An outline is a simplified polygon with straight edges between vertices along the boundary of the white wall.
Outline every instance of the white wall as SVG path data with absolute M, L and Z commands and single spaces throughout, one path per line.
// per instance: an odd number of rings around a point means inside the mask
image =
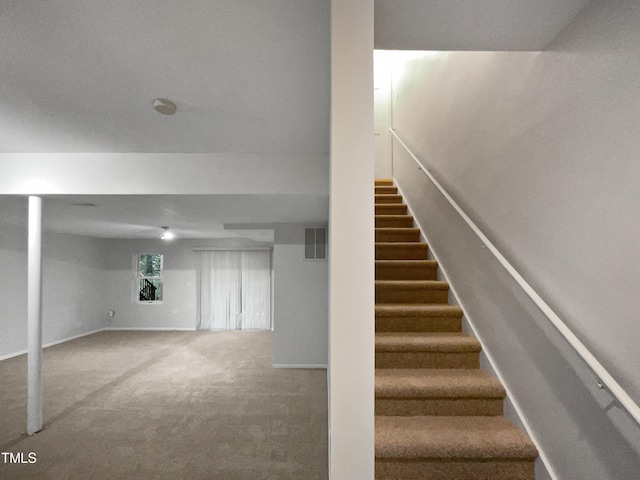
M 445 53 L 410 62 L 402 78 L 395 78 L 394 127 L 488 236 L 635 399 L 640 403 L 640 384 L 637 373 L 640 355 L 636 340 L 640 335 L 635 294 L 640 288 L 640 275 L 635 258 L 640 247 L 638 218 L 640 174 L 637 157 L 640 146 L 640 42 L 640 4 L 630 0 L 592 2 L 545 52 L 532 53 Z M 394 150 L 394 171 L 429 231 L 434 248 L 453 263 L 463 261 L 462 265 L 448 267 L 473 311 L 469 312 L 496 358 L 504 360 L 502 369 L 523 405 L 527 405 L 533 427 L 546 445 L 559 478 L 636 478 L 639 459 L 640 432 L 608 394 L 595 389 L 596 380 L 544 320 L 510 282 L 444 204 L 437 212 L 438 199 L 397 144 Z
M 103 328 L 107 314 L 106 305 L 106 289 L 104 271 L 106 252 L 104 241 L 94 238 L 48 232 L 44 232 L 43 237 L 43 332 L 43 344 Z
M 236 248 L 272 246 L 249 240 L 233 239 L 178 240 L 171 242 L 148 240 L 99 239 L 45 232 L 43 236 L 43 343 L 49 343 L 104 328 L 129 329 L 195 329 L 197 310 L 197 279 L 199 263 L 196 247 Z M 274 285 L 274 363 L 283 366 L 325 366 L 327 362 L 328 284 L 328 261 L 304 261 L 304 225 L 279 225 L 273 257 Z M 3 306 L 0 328 L 0 358 L 26 350 L 26 252 L 27 240 L 26 229 L 3 226 L 0 237 L 0 302 Z M 135 302 L 136 256 L 141 253 L 159 253 L 164 255 L 164 300 L 157 305 Z M 106 313 L 112 308 L 116 316 L 109 320 Z
M 108 308 L 115 310 L 115 316 L 109 323 L 109 328 L 148 329 L 184 329 L 195 330 L 197 310 L 197 278 L 199 266 L 199 254 L 193 248 L 200 247 L 222 247 L 259 246 L 263 245 L 250 241 L 220 239 L 216 240 L 176 240 L 169 242 L 158 240 L 107 240 L 109 250 L 106 277 L 108 293 Z M 155 304 L 138 303 L 135 296 L 136 269 L 135 260 L 140 253 L 156 253 L 164 255 L 163 282 L 163 302 Z
M 93 238 L 62 234 L 47 231 L 43 233 L 43 344 L 49 344 L 104 328 L 107 314 L 106 307 L 104 266 L 106 253 L 106 247 L 103 241 Z M 0 358 L 25 351 L 27 346 L 26 300 L 27 276 L 27 233 L 25 229 L 2 226 L 0 238 L 0 302 L 3 306 L 0 322 Z
M 0 304 L 2 308 L 0 315 L 0 358 L 27 349 L 27 314 L 26 310 L 27 300 L 26 290 L 27 286 L 27 230 L 2 226 L 0 232 L 0 283 Z M 26 219 L 26 202 L 25 198 L 25 221 Z
M 113 240 L 106 240 L 108 251 L 105 276 L 108 308 L 115 310 L 115 317 L 107 323 L 109 328 L 122 329 L 182 329 L 195 330 L 197 322 L 197 313 L 199 254 L 193 248 L 200 247 L 233 248 L 250 247 L 271 247 L 271 245 L 240 239 L 177 240 L 170 242 L 158 240 Z M 274 331 L 274 364 L 281 366 L 327 366 L 328 284 L 327 261 L 304 261 L 304 225 L 292 224 L 276 225 L 276 243 L 273 247 Z M 135 296 L 136 274 L 135 258 L 141 253 L 158 253 L 164 255 L 163 284 L 163 302 L 155 304 L 138 303 Z
M 304 260 L 304 227 L 325 226 L 312 224 L 306 225 L 292 224 L 278 226 L 275 231 L 275 243 L 273 253 L 274 285 L 274 364 L 284 366 L 327 366 L 328 331 L 328 260 Z
M 533 2 L 529 0 L 405 0 L 375 0 L 375 48 L 391 50 L 455 50 L 468 51 L 491 50 L 529 51 L 542 49 L 563 29 L 590 0 L 537 0 Z
M 331 1 L 332 35 L 331 60 L 332 64 L 331 117 L 331 178 L 329 244 L 330 259 L 329 268 L 330 301 L 329 334 L 329 400 L 330 478 L 335 480 L 370 479 L 374 477 L 374 215 L 373 184 L 374 180 L 373 121 L 373 0 Z
M 326 194 L 329 188 L 327 155 L 302 152 L 295 154 L 243 153 L 225 153 L 197 154 L 127 153 L 0 153 L 0 194 L 235 194 L 285 194 Z

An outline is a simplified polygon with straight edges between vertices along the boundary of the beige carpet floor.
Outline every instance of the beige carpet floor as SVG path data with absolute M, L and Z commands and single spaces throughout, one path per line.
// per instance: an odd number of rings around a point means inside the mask
M 7 464 L 0 456 L 0 479 L 218 479 L 222 480 L 297 479 L 327 479 L 327 382 L 325 370 L 273 369 L 272 364 L 273 337 L 271 332 L 156 332 L 110 331 L 99 333 L 45 349 L 43 362 L 44 430 L 34 436 L 26 436 L 26 355 L 0 362 L 0 452 L 36 453 L 35 464 Z

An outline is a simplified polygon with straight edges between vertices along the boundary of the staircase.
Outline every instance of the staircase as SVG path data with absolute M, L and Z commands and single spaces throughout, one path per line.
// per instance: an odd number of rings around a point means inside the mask
M 375 293 L 376 297 L 375 378 L 375 479 L 481 480 L 533 480 L 536 450 L 529 438 L 503 417 L 504 388 L 496 379 L 479 369 L 480 344 L 477 340 L 461 332 L 462 309 L 448 303 L 448 283 L 437 280 L 437 262 L 427 258 L 427 244 L 420 241 L 420 234 L 391 180 L 375 180 Z

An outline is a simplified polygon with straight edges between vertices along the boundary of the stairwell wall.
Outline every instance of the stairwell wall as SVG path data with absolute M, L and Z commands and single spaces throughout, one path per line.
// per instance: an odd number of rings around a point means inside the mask
M 640 356 L 636 341 L 640 334 L 635 294 L 640 288 L 640 273 L 634 260 L 640 244 L 640 227 L 637 218 L 640 178 L 636 155 L 640 147 L 640 40 L 640 5 L 630 0 L 592 2 L 544 52 L 456 52 L 427 56 L 407 63 L 404 73 L 394 78 L 393 122 L 397 132 L 501 251 L 638 403 L 640 387 L 636 371 Z M 441 261 L 467 312 L 546 453 L 557 478 L 634 479 L 640 462 L 640 430 L 607 393 L 595 388 L 596 380 L 588 369 L 450 207 L 396 142 L 394 146 L 394 175 Z

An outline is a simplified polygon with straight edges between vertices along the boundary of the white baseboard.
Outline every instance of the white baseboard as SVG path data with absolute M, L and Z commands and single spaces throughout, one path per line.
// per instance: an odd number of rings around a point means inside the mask
M 327 365 L 325 364 L 274 364 L 273 366 L 274 368 L 299 369 L 327 369 Z
M 103 329 L 106 331 L 195 331 L 195 328 L 183 328 L 161 327 L 110 327 Z
M 44 344 L 43 343 L 43 348 L 45 348 L 59 344 L 79 338 L 97 333 L 106 330 L 103 328 L 65 338 Z M 24 349 L 22 350 L 0 356 L 0 361 L 15 357 L 21 355 L 26 354 L 28 350 Z

